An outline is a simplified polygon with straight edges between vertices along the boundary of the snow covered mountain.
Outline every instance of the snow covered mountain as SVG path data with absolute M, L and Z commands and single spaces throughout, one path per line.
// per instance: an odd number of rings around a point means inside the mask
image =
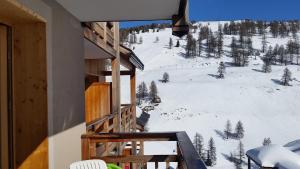
M 166 29 L 156 33 L 143 33 L 137 34 L 138 39 L 142 37 L 143 43 L 130 46 L 145 65 L 145 71 L 138 71 L 137 80 L 137 85 L 143 81 L 149 86 L 151 81 L 155 81 L 158 88 L 158 95 L 161 97 L 162 103 L 150 112 L 151 116 L 149 121 L 148 126 L 150 132 L 162 131 L 186 131 L 192 140 L 196 132 L 200 133 L 203 137 L 205 146 L 207 146 L 209 138 L 213 137 L 216 143 L 217 155 L 217 164 L 210 168 L 217 169 L 227 169 L 234 168 L 234 164 L 227 159 L 231 152 L 237 151 L 239 141 L 235 139 L 224 139 L 223 131 L 227 120 L 231 120 L 234 129 L 236 123 L 240 120 L 244 124 L 245 132 L 245 136 L 242 140 L 245 150 L 261 146 L 265 137 L 271 137 L 272 143 L 282 145 L 288 142 L 299 139 L 300 123 L 300 66 L 294 65 L 286 66 L 291 70 L 293 80 L 290 86 L 283 86 L 278 83 L 281 79 L 285 66 L 273 65 L 271 73 L 263 73 L 260 71 L 263 63 L 260 58 L 255 59 L 254 56 L 249 59 L 249 66 L 245 67 L 236 67 L 231 65 L 232 58 L 224 55 L 220 59 L 199 57 L 188 59 L 184 58 L 186 41 L 186 38 L 179 39 L 171 35 L 171 29 Z M 161 143 L 149 144 L 144 152 L 151 154 L 153 149 L 158 149 L 165 152 L 173 152 L 173 145 L 169 145 Z M 290 38 L 273 38 L 271 34 L 267 34 L 268 45 L 285 45 Z M 215 78 L 218 66 L 222 60 L 226 65 L 226 70 L 225 79 L 219 79 Z M 230 45 L 233 35 L 224 35 L 224 53 L 230 52 Z M 262 36 L 256 35 L 252 37 L 253 45 L 254 49 L 261 49 Z M 218 24 L 223 22 L 201 22 L 201 25 L 208 25 L 214 31 L 218 31 Z M 170 76 L 170 83 L 161 83 L 160 80 L 164 72 L 168 72 Z M 181 47 L 169 49 L 169 38 L 172 38 L 175 45 L 178 39 Z M 122 82 L 123 91 L 128 88 L 129 80 L 123 77 Z M 129 100 L 128 93 L 122 93 L 122 99 L 123 103 Z M 199 30 L 192 35 L 197 39 Z M 159 38 L 159 42 L 154 42 L 157 36 Z

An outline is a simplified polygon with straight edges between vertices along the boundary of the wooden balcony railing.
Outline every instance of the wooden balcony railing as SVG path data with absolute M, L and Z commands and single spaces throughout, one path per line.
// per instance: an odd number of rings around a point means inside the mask
M 103 49 L 109 53 L 114 56 L 116 56 L 116 51 L 114 47 L 114 42 L 115 42 L 113 30 L 112 32 L 111 29 L 107 28 L 105 28 L 105 24 L 96 22 L 94 23 L 84 23 L 83 25 L 84 33 L 84 37 L 89 40 L 93 43 L 99 47 Z
M 117 123 L 118 114 L 117 113 L 113 113 L 111 114 L 110 114 L 100 118 L 98 118 L 86 124 L 86 128 L 89 134 L 90 133 L 95 133 L 104 132 L 111 133 L 116 131 L 117 129 L 118 124 Z M 121 130 L 126 132 L 130 132 L 131 128 L 132 130 L 134 119 L 135 121 L 135 117 L 133 117 L 133 106 L 135 105 L 127 104 L 123 104 L 121 110 L 121 120 L 122 118 L 121 125 Z
M 200 158 L 186 132 L 174 132 L 172 133 L 108 133 L 90 134 L 82 135 L 82 156 L 83 160 L 94 159 L 99 159 L 103 160 L 108 163 L 114 163 L 118 165 L 123 166 L 129 164 L 133 166 L 140 168 L 147 168 L 147 162 L 154 162 L 156 169 L 158 168 L 158 163 L 165 162 L 168 169 L 171 162 L 176 162 L 179 169 L 207 169 L 203 162 Z M 136 142 L 140 144 L 139 148 L 136 152 L 131 155 L 118 155 L 114 156 L 107 154 L 104 156 L 99 154 L 96 146 L 101 145 L 108 143 L 128 143 L 130 142 Z M 177 142 L 177 153 L 168 155 L 143 155 L 144 147 L 142 143 L 147 141 L 168 141 Z M 158 153 L 159 153 L 159 148 L 157 149 Z

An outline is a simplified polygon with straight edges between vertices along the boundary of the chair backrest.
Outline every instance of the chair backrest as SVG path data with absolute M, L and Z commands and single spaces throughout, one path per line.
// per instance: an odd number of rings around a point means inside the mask
M 70 165 L 70 169 L 107 169 L 106 163 L 104 161 L 100 160 L 87 160 L 85 161 L 81 161 L 73 163 Z

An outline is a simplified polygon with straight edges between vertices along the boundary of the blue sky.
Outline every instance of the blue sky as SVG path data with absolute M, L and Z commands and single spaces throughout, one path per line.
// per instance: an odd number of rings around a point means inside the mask
M 300 19 L 300 0 L 190 0 L 190 19 L 199 21 L 216 20 L 227 20 L 250 19 L 275 20 L 275 19 L 280 20 L 295 19 Z M 126 22 L 121 24 L 121 27 L 127 27 L 139 25 L 149 23 L 153 23 L 151 22 Z

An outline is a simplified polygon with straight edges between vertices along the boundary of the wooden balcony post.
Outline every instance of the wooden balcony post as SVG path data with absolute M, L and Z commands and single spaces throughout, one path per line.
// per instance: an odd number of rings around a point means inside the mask
M 96 156 L 96 144 L 92 142 L 91 141 L 89 138 L 82 138 L 82 160 L 87 160 L 91 159 L 91 156 Z
M 117 48 L 117 52 L 116 56 L 117 57 L 112 60 L 112 111 L 113 113 L 117 113 L 117 124 L 115 124 L 117 129 L 118 130 L 114 132 L 122 132 L 121 127 L 121 113 L 120 88 L 120 54 L 119 45 Z M 119 144 L 117 145 L 118 153 L 121 154 L 121 149 L 120 151 L 121 145 L 122 144 Z
M 129 115 L 131 119 L 129 123 L 133 125 L 132 126 L 133 132 L 136 132 L 136 70 L 134 67 L 130 76 L 130 90 L 131 102 L 130 113 Z M 135 155 L 136 155 L 137 151 L 137 146 L 136 142 L 132 142 L 132 154 Z M 136 166 L 134 166 L 133 169 L 136 169 Z

